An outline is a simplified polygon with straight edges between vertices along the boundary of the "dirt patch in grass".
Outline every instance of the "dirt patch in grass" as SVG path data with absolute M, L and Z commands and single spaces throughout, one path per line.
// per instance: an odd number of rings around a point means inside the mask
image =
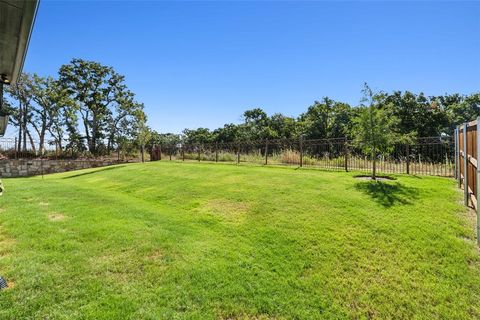
M 10 250 L 14 245 L 15 244 L 15 240 L 14 239 L 7 236 L 4 231 L 2 226 L 0 226 L 0 257 L 8 255 Z
M 66 218 L 65 215 L 64 215 L 60 213 L 50 213 L 48 217 L 50 221 L 61 221 L 65 219 Z
M 155 250 L 147 257 L 149 261 L 158 262 L 160 262 L 163 258 L 164 256 L 162 251 L 160 250 Z
M 248 203 L 226 199 L 212 199 L 206 203 L 204 207 L 208 212 L 213 214 L 213 215 L 221 217 L 230 220 L 235 220 L 248 212 L 251 206 Z
M 117 284 L 122 285 L 129 282 L 135 281 L 137 278 L 142 276 L 144 265 L 142 259 L 131 250 L 126 251 L 112 252 L 108 252 L 105 254 L 97 256 L 92 256 L 90 259 L 91 269 L 93 273 L 100 277 L 104 277 L 107 282 L 113 285 Z

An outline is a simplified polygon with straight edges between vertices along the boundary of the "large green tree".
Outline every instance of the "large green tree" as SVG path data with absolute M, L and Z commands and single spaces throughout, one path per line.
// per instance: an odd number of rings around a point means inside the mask
M 29 139 L 31 147 L 34 151 L 36 149 L 29 125 L 31 121 L 32 115 L 31 108 L 32 110 L 33 94 L 31 89 L 32 75 L 26 73 L 22 73 L 15 84 L 6 87 L 6 92 L 9 97 L 10 110 L 7 112 L 10 114 L 9 121 L 18 128 L 17 149 L 23 151 L 27 150 L 27 138 Z
M 47 133 L 50 133 L 54 139 L 57 146 L 61 151 L 63 136 L 63 127 L 62 112 L 64 108 L 68 108 L 73 104 L 68 97 L 66 90 L 62 89 L 58 82 L 50 77 L 45 78 L 34 74 L 31 80 L 27 84 L 32 95 L 32 99 L 35 103 L 31 107 L 31 116 L 28 120 L 39 138 L 39 153 L 43 154 L 45 149 L 45 145 Z
M 480 91 L 467 96 L 456 94 L 432 97 L 438 107 L 444 110 L 448 118 L 448 124 L 445 126 L 444 131 L 449 134 L 456 128 L 454 127 L 473 120 L 480 116 Z
M 399 133 L 413 137 L 420 137 L 437 136 L 441 134 L 444 128 L 448 123 L 448 118 L 446 112 L 434 101 L 425 96 L 423 93 L 417 94 L 407 91 L 403 92 L 399 91 L 395 91 L 385 96 L 385 102 L 390 105 L 391 113 L 397 117 L 399 121 L 397 128 Z
M 345 103 L 335 101 L 325 96 L 321 101 L 315 101 L 314 104 L 310 106 L 306 112 L 300 115 L 299 120 L 303 132 L 307 138 L 314 139 L 320 139 L 344 137 L 348 136 L 351 130 L 352 120 L 352 111 L 350 106 Z
M 61 66 L 59 73 L 59 82 L 67 91 L 71 97 L 78 105 L 78 111 L 83 129 L 84 137 L 87 143 L 88 149 L 91 153 L 96 154 L 100 153 L 102 147 L 108 148 L 114 138 L 120 122 L 128 118 L 133 122 L 139 120 L 134 116 L 137 110 L 144 107 L 134 101 L 134 95 L 127 88 L 124 77 L 116 72 L 112 67 L 105 66 L 97 62 L 78 59 L 74 59 L 68 64 Z
M 196 144 L 200 143 L 203 144 L 208 143 L 212 143 L 215 139 L 215 138 L 212 132 L 207 128 L 198 128 L 196 129 L 186 129 L 183 131 L 185 142 L 185 143 L 190 144 Z

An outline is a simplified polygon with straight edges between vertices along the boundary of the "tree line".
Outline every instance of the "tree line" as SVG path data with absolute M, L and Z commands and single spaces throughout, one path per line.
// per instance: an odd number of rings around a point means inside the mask
M 369 139 L 374 139 L 380 132 L 383 137 L 391 136 L 395 140 L 411 141 L 419 137 L 429 137 L 445 135 L 452 135 L 453 131 L 457 125 L 477 118 L 480 114 L 480 92 L 466 95 L 456 93 L 439 96 L 427 96 L 423 93 L 415 93 L 407 91 L 396 91 L 390 92 L 374 91 L 366 83 L 362 91 L 363 97 L 359 105 L 353 106 L 347 103 L 325 97 L 309 106 L 305 112 L 296 117 L 292 117 L 277 113 L 270 116 L 260 108 L 249 109 L 242 114 L 243 122 L 239 124 L 229 123 L 220 128 L 212 130 L 207 128 L 185 129 L 182 134 L 152 132 L 151 144 L 185 143 L 189 144 L 206 143 L 226 143 L 272 139 L 296 139 L 302 136 L 306 139 L 318 139 L 347 138 L 351 140 L 367 139 L 365 133 L 374 133 Z M 366 127 L 363 134 L 359 131 L 362 126 Z
M 365 140 L 374 140 L 376 145 L 373 149 L 377 150 L 393 141 L 411 141 L 418 137 L 450 135 L 458 124 L 474 119 L 480 115 L 480 92 L 467 95 L 457 93 L 433 96 L 405 91 L 386 92 L 372 90 L 366 83 L 362 91 L 364 97 L 357 106 L 325 97 L 315 102 L 296 118 L 279 113 L 269 115 L 260 108 L 253 108 L 245 111 L 239 124 L 230 123 L 213 130 L 206 128 L 185 129 L 181 134 L 163 133 L 150 129 L 146 124 L 147 117 L 144 111 L 144 105 L 136 100 L 135 95 L 125 84 L 125 78 L 111 67 L 92 61 L 73 59 L 70 63 L 60 66 L 57 77 L 43 77 L 36 74 L 22 74 L 16 84 L 6 87 L 5 104 L 10 115 L 10 122 L 16 129 L 16 148 L 20 151 L 29 149 L 43 154 L 47 145 L 53 145 L 58 152 L 76 153 L 87 152 L 97 156 L 120 150 L 129 151 L 160 144 L 232 143 L 270 139 L 319 139 L 346 138 L 368 148 Z
M 57 152 L 79 153 L 88 152 L 94 155 L 101 155 L 120 149 L 137 148 L 147 142 L 149 131 L 146 126 L 147 117 L 144 111 L 144 105 L 135 99 L 135 94 L 127 88 L 124 76 L 119 74 L 111 67 L 92 61 L 73 59 L 70 63 L 60 66 L 57 77 L 45 77 L 35 74 L 23 73 L 15 84 L 6 87 L 5 105 L 10 116 L 9 121 L 17 130 L 15 148 L 19 151 L 32 150 L 43 155 L 48 144 L 54 146 Z

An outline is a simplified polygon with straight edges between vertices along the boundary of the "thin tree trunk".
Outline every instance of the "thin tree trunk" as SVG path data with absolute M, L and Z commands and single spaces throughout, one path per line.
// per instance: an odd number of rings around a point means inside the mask
M 19 117 L 18 128 L 19 126 L 18 137 L 17 145 L 16 147 L 18 152 L 22 151 L 21 150 L 22 140 L 22 128 L 21 113 L 22 115 L 21 106 L 19 109 Z
M 36 149 L 35 144 L 31 135 L 30 132 L 27 131 L 26 133 L 27 133 L 32 149 L 33 152 L 36 152 Z M 25 151 L 26 149 L 26 144 L 25 146 Z M 25 141 L 24 142 L 25 144 Z
M 42 123 L 42 128 L 40 132 L 39 139 L 39 151 L 42 156 L 44 153 L 45 136 L 46 132 L 46 127 L 45 122 L 43 125 Z
M 22 123 L 23 129 L 23 151 L 26 151 L 27 147 L 27 110 L 27 106 L 24 106 Z

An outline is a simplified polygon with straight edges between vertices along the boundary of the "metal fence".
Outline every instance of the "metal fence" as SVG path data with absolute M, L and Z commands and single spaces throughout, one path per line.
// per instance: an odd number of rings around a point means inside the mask
M 145 156 L 145 160 L 200 161 L 240 163 L 248 163 L 262 165 L 275 165 L 307 167 L 338 171 L 359 171 L 367 173 L 371 172 L 373 165 L 373 159 L 345 138 L 327 139 L 285 139 L 237 142 L 233 143 L 177 144 L 165 144 L 152 147 Z M 454 137 L 445 136 L 417 138 L 413 144 L 395 144 L 389 150 L 378 155 L 376 159 L 377 173 L 401 173 L 421 175 L 451 176 L 455 175 L 455 144 Z M 0 138 L 0 160 L 9 159 L 87 159 L 98 158 L 122 161 L 141 161 L 142 157 L 140 151 L 135 153 L 116 150 L 101 156 L 91 154 L 87 151 L 77 152 L 70 150 L 60 150 L 53 145 L 46 143 L 41 154 L 38 140 L 30 140 L 26 145 L 19 146 L 15 138 Z
M 248 163 L 266 165 L 281 165 L 318 168 L 339 171 L 354 171 L 371 172 L 373 165 L 373 160 L 370 155 L 364 153 L 345 138 L 305 140 L 301 138 L 295 139 L 248 141 L 229 143 L 186 144 L 166 144 L 154 146 L 151 150 L 150 155 L 151 160 L 202 161 L 239 163 Z M 376 159 L 377 173 L 400 173 L 421 175 L 454 176 L 455 148 L 453 137 L 446 136 L 418 138 L 413 144 L 397 144 L 393 146 L 389 150 L 378 155 Z

